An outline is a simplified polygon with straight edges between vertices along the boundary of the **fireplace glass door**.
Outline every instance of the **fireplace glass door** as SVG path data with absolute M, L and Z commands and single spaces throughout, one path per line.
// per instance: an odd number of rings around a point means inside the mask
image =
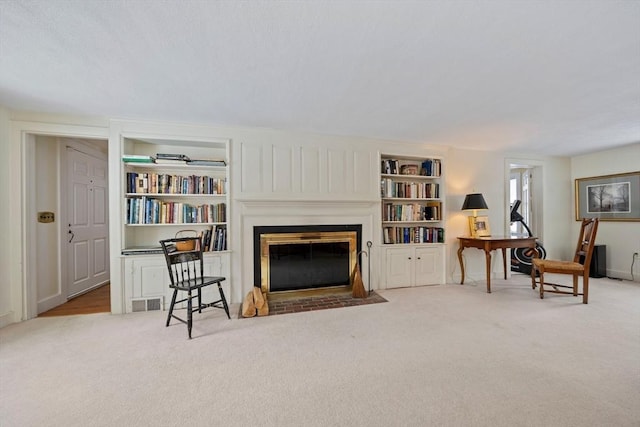
M 350 259 L 349 242 L 333 242 L 329 243 L 316 242 L 314 243 L 269 245 L 269 272 L 270 292 L 337 286 L 348 286 L 350 282 L 349 265 Z

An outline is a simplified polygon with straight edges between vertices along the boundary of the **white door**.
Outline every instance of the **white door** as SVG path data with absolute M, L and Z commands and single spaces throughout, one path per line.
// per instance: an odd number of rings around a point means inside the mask
M 109 281 L 108 208 L 108 188 L 107 163 L 106 159 L 100 159 L 67 147 L 68 205 L 68 225 L 67 240 L 68 244 L 67 257 L 68 262 L 67 269 L 67 297 L 71 297 L 103 284 Z
M 442 268 L 441 255 L 442 252 L 440 248 L 415 248 L 415 286 L 421 286 L 439 284 L 442 282 L 441 275 Z

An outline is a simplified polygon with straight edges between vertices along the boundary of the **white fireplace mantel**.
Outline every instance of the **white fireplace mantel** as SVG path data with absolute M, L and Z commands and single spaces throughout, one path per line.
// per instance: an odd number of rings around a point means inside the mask
M 255 226 L 318 225 L 356 224 L 362 225 L 362 235 L 363 247 L 367 241 L 373 241 L 374 231 L 374 213 L 379 207 L 379 200 L 363 201 L 332 201 L 304 200 L 300 201 L 272 200 L 237 200 L 235 206 L 237 211 L 236 216 L 241 224 L 235 226 L 238 233 L 239 247 L 233 248 L 237 255 L 240 267 L 234 276 L 234 287 L 241 290 L 240 295 L 233 295 L 237 298 L 251 290 L 253 283 L 253 230 Z M 366 281 L 367 277 L 362 278 Z

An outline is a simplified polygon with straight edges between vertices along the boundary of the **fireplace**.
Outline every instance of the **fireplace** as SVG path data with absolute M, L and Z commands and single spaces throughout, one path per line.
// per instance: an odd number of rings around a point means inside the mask
M 362 225 L 315 225 L 311 226 L 254 226 L 254 284 L 260 286 L 263 292 L 281 292 L 334 287 L 347 287 L 351 285 L 352 278 L 361 244 Z

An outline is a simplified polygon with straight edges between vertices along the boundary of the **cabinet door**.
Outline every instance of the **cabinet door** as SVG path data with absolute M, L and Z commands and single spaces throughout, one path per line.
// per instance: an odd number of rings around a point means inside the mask
M 438 247 L 433 248 L 415 248 L 415 286 L 420 286 L 437 284 L 441 284 L 442 280 L 442 250 Z
M 166 295 L 168 291 L 170 282 L 166 264 L 164 259 L 159 257 L 151 257 L 148 259 L 137 259 L 133 260 L 133 289 L 132 296 L 135 298 L 159 296 Z
M 404 248 L 395 248 L 386 250 L 386 288 L 392 288 L 412 286 L 413 281 L 414 257 L 414 252 L 413 248 L 408 247 Z

